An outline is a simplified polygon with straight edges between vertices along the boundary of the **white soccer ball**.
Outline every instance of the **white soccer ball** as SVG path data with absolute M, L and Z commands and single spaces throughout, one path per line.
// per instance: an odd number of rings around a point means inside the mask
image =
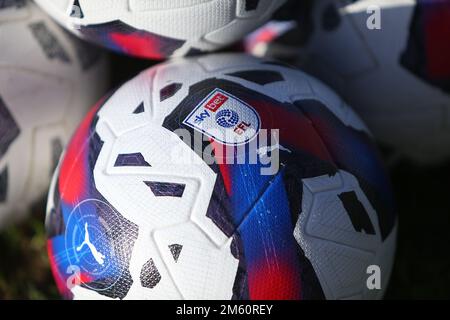
M 292 28 L 294 22 L 274 22 L 248 38 L 249 49 L 255 54 L 288 59 L 333 87 L 360 115 L 380 142 L 399 154 L 404 155 L 420 163 L 435 163 L 450 158 L 450 19 L 450 1 L 394 0 L 361 0 L 357 1 L 315 0 L 309 18 L 301 20 L 300 28 Z M 295 44 L 294 38 L 301 35 L 302 43 Z
M 218 49 L 237 41 L 268 20 L 277 9 L 282 6 L 285 0 L 157 0 L 150 1 L 139 0 L 35 0 L 39 5 L 57 19 L 60 23 L 80 36 L 105 46 L 116 51 L 140 57 L 161 59 L 170 56 L 184 56 Z
M 106 58 L 91 47 L 65 32 L 34 4 L 27 1 L 2 1 L 0 5 L 0 187 L 0 227 L 22 216 L 31 202 L 43 196 L 48 188 L 51 176 L 66 142 L 90 106 L 105 92 L 108 74 Z
M 394 256 L 396 236 L 396 218 L 394 202 L 388 179 L 369 133 L 363 123 L 345 103 L 327 87 L 308 75 L 277 63 L 239 54 L 218 54 L 187 59 L 180 59 L 148 69 L 122 86 L 89 113 L 70 142 L 55 174 L 49 197 L 46 223 L 49 258 L 55 280 L 63 297 L 78 299 L 372 299 L 381 298 L 387 286 Z

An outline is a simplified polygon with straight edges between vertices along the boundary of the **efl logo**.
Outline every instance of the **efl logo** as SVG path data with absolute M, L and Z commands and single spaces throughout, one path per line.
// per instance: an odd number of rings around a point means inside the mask
M 220 89 L 215 89 L 198 105 L 194 109 L 186 118 L 182 123 L 198 131 L 220 143 L 227 145 L 239 145 L 247 143 L 251 140 L 256 137 L 260 129 L 261 122 L 258 114 L 251 106 L 238 98 Z
M 221 93 L 216 93 L 213 98 L 206 104 L 205 108 L 213 112 L 216 112 L 228 99 L 228 97 Z

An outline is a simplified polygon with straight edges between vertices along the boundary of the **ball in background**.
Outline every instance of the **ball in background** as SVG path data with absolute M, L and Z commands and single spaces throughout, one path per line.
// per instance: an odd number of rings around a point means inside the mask
M 105 93 L 108 75 L 107 62 L 102 54 L 85 43 L 68 34 L 57 25 L 31 1 L 10 1 L 3 4 L 0 9 L 0 41 L 1 45 L 0 64 L 0 227 L 22 217 L 31 203 L 44 195 L 48 188 L 51 176 L 57 164 L 60 154 L 75 128 L 95 101 Z
M 360 115 L 380 142 L 400 154 L 422 164 L 435 164 L 450 158 L 450 45 L 450 1 L 420 0 L 365 0 L 353 1 L 319 0 L 313 2 L 311 12 L 297 21 L 283 21 L 273 22 L 253 34 L 247 41 L 249 51 L 259 55 L 286 59 L 319 78 L 334 88 Z M 367 23 L 374 22 L 368 18 L 377 13 L 374 9 L 380 8 L 380 29 L 369 29 Z
M 185 0 L 179 1 L 155 0 L 151 1 L 139 0 L 36 0 L 38 4 L 71 31 L 84 38 L 107 47 L 118 52 L 144 58 L 161 59 L 172 56 L 180 56 L 191 55 L 219 49 L 236 42 L 268 20 L 277 9 L 283 4 L 286 0 Z
M 49 195 L 46 223 L 49 258 L 55 280 L 62 295 L 69 299 L 380 299 L 388 283 L 394 256 L 397 226 L 394 201 L 389 182 L 370 134 L 356 114 L 330 89 L 306 74 L 278 63 L 237 54 L 218 54 L 194 58 L 177 60 L 148 69 L 100 101 L 85 118 L 70 142 L 55 174 Z M 381 290 L 369 290 L 366 284 L 370 265 L 381 267 Z M 267 158 L 279 152 L 279 169 L 263 174 Z M 252 142 L 257 145 L 256 162 L 238 162 L 236 158 L 250 153 Z M 277 139 L 268 138 L 265 146 L 258 136 L 263 129 L 280 131 Z M 189 138 L 199 134 L 204 138 L 199 146 L 189 142 Z M 215 162 L 206 162 L 207 152 L 215 158 Z M 190 135 L 180 135 L 181 128 Z

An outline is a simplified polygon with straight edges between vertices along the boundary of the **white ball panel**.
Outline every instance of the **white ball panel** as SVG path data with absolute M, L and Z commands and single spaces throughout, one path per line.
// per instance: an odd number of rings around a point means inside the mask
M 231 239 L 222 247 L 217 247 L 207 236 L 204 231 L 191 223 L 189 223 L 155 231 L 154 237 L 162 257 L 177 286 L 185 299 L 231 299 L 234 282 L 239 261 L 232 256 L 230 248 Z M 183 246 L 177 261 L 175 261 L 168 247 L 173 244 L 180 244 Z
M 46 14 L 42 12 L 30 0 L 24 7 L 16 8 L 15 6 L 0 10 L 0 43 L 2 43 L 2 53 L 0 59 L 0 96 L 20 129 L 20 133 L 0 161 L 0 169 L 8 168 L 9 175 L 6 202 L 0 204 L 0 226 L 22 216 L 27 210 L 29 205 L 43 195 L 49 185 L 51 174 L 58 155 L 54 153 L 63 147 L 86 112 L 105 91 L 108 80 L 107 61 L 99 53 L 97 62 L 88 68 L 89 61 L 82 58 L 90 58 L 93 49 L 88 47 L 59 28 Z M 58 145 L 55 149 L 55 140 Z

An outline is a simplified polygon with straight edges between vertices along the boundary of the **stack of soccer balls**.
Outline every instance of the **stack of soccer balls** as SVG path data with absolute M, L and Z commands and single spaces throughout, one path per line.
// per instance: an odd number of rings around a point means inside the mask
M 449 159 L 450 154 L 450 0 L 314 0 L 312 4 L 303 3 L 303 11 L 292 18 L 298 19 L 272 21 L 249 36 L 245 42 L 247 50 L 259 56 L 287 59 L 331 86 L 362 116 L 379 142 L 390 148 L 392 153 L 408 157 L 421 164 L 437 164 Z
M 46 14 L 40 11 L 35 4 L 27 1 L 0 1 L 0 228 L 23 217 L 30 205 L 44 195 L 65 144 L 91 105 L 103 95 L 108 86 L 108 63 L 104 54 L 60 29 Z
M 411 130 L 411 120 L 426 131 L 429 122 L 408 111 L 410 98 L 418 102 L 433 94 L 440 109 L 449 98 L 440 91 L 450 88 L 438 65 L 429 65 L 413 51 L 421 45 L 412 35 L 402 60 L 417 77 L 429 77 L 433 87 L 422 91 L 392 93 L 392 85 L 407 77 L 391 59 L 391 48 L 378 47 L 385 34 L 379 33 L 371 51 L 369 32 L 361 32 L 360 20 L 348 17 L 338 10 L 346 1 L 318 1 L 314 6 L 279 0 L 36 0 L 40 10 L 31 1 L 0 1 L 0 225 L 42 195 L 48 184 L 49 171 L 55 170 L 48 197 L 46 224 L 49 260 L 56 283 L 63 297 L 69 299 L 380 299 L 386 290 L 394 258 L 397 226 L 395 200 L 374 139 L 395 135 L 395 144 L 402 139 L 402 129 Z M 299 55 L 310 54 L 318 69 L 330 70 L 330 75 L 311 71 L 333 85 L 332 71 L 339 69 L 345 75 L 343 85 L 351 86 L 347 93 L 355 92 L 355 105 L 374 130 L 374 137 L 358 115 L 331 89 L 308 74 L 270 58 L 258 58 L 242 53 L 206 53 L 232 46 L 276 15 L 288 13 L 316 20 L 316 9 L 321 13 L 307 50 L 302 49 L 305 32 L 298 32 L 299 46 L 288 50 Z M 96 95 L 105 94 L 108 75 L 103 56 L 75 36 L 124 54 L 140 58 L 169 59 L 143 72 L 103 98 L 85 114 Z M 266 28 L 250 37 L 252 51 L 270 57 L 273 33 Z M 398 8 L 406 16 L 433 9 L 411 0 Z M 385 1 L 357 1 L 344 12 L 352 13 L 374 4 L 385 5 Z M 342 25 L 348 26 L 339 33 L 338 40 L 319 36 Z M 408 41 L 408 30 L 400 30 L 395 46 Z M 63 32 L 50 20 L 49 16 L 75 35 Z M 388 89 L 377 91 L 378 82 L 389 81 Z M 66 137 L 76 123 L 78 127 L 65 147 Z M 370 50 L 356 56 L 351 48 Z M 361 103 L 367 93 L 371 103 Z M 381 94 L 381 103 L 371 100 Z M 390 134 L 382 134 L 384 123 Z M 383 110 L 387 115 L 373 116 Z

